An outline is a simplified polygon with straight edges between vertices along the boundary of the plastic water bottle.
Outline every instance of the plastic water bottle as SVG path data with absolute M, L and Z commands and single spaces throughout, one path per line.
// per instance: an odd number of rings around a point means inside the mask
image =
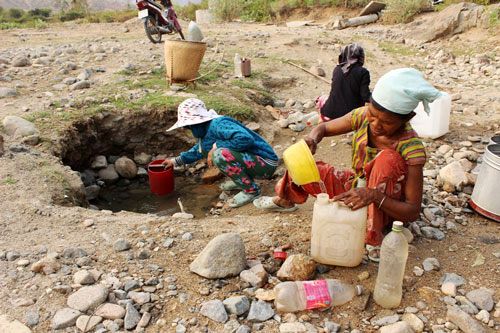
M 243 77 L 241 65 L 242 64 L 242 60 L 241 56 L 237 53 L 236 52 L 234 59 L 234 73 L 235 77 L 241 78 Z
M 407 239 L 403 233 L 403 222 L 395 221 L 391 232 L 383 240 L 380 253 L 380 262 L 373 297 L 376 303 L 385 308 L 394 308 L 400 305 L 402 297 L 402 287 L 406 263 L 408 255 L 408 244 Z
M 294 312 L 311 309 L 326 308 L 333 306 L 340 306 L 352 300 L 354 296 L 362 294 L 363 288 L 359 285 L 355 286 L 335 279 L 328 279 L 327 280 L 299 281 L 282 282 L 275 286 L 274 290 L 275 294 L 275 304 L 278 311 L 283 312 Z

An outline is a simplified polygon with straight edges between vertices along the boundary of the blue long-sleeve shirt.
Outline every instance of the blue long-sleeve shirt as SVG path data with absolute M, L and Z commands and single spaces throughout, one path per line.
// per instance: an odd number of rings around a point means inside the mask
M 207 131 L 204 137 L 200 139 L 198 143 L 189 150 L 180 154 L 180 157 L 175 160 L 178 162 L 182 162 L 182 164 L 191 164 L 207 156 L 215 143 L 218 148 L 225 148 L 241 152 L 247 152 L 261 157 L 268 160 L 277 161 L 278 158 L 272 147 L 260 136 L 243 125 L 239 122 L 229 117 L 220 117 L 211 120 L 207 127 Z

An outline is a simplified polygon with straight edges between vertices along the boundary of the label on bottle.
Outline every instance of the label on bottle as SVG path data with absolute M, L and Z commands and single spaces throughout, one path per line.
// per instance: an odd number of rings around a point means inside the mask
M 306 302 L 306 309 L 310 309 L 325 308 L 330 307 L 331 303 L 331 297 L 329 293 L 327 281 L 325 280 L 318 280 L 314 281 L 308 281 L 302 282 L 305 290 Z

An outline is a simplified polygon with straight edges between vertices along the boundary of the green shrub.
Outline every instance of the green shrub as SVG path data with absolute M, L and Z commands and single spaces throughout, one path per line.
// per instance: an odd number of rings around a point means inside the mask
M 24 11 L 20 9 L 14 8 L 10 8 L 8 13 L 8 17 L 14 19 L 19 19 L 24 16 Z
M 70 11 L 64 12 L 60 14 L 59 19 L 59 20 L 63 22 L 77 20 L 75 19 L 80 19 L 85 17 L 85 13 L 83 11 L 71 10 Z
M 196 10 L 200 10 L 207 9 L 208 7 L 208 0 L 203 0 L 200 4 L 190 3 L 184 6 L 178 6 L 175 8 L 177 15 L 181 18 L 194 21 L 196 18 Z
M 268 21 L 275 16 L 272 5 L 273 0 L 255 0 L 251 1 L 245 1 L 242 7 L 241 17 L 246 20 L 261 21 Z
M 423 11 L 424 9 L 429 8 L 430 4 L 428 0 L 386 0 L 387 5 L 387 9 L 384 10 L 382 18 L 383 18 L 384 22 L 392 24 L 397 23 L 406 23 L 410 21 L 413 17 Z
M 28 12 L 29 16 L 36 18 L 46 19 L 50 17 L 51 13 L 51 9 L 33 9 Z
M 210 2 L 212 11 L 214 16 L 216 20 L 221 21 L 231 21 L 239 17 L 244 3 L 242 0 L 211 0 Z

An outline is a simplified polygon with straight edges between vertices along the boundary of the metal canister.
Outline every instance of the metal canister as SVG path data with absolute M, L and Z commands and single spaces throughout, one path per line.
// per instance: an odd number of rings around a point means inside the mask
M 500 222 L 500 201 L 498 197 L 498 191 L 500 187 L 500 144 L 491 144 L 486 147 L 483 157 L 483 162 L 476 181 L 470 202 L 471 207 L 480 214 L 497 222 Z
M 489 142 L 488 145 L 491 145 L 500 144 L 500 134 L 496 135 L 495 135 L 491 137 Z

